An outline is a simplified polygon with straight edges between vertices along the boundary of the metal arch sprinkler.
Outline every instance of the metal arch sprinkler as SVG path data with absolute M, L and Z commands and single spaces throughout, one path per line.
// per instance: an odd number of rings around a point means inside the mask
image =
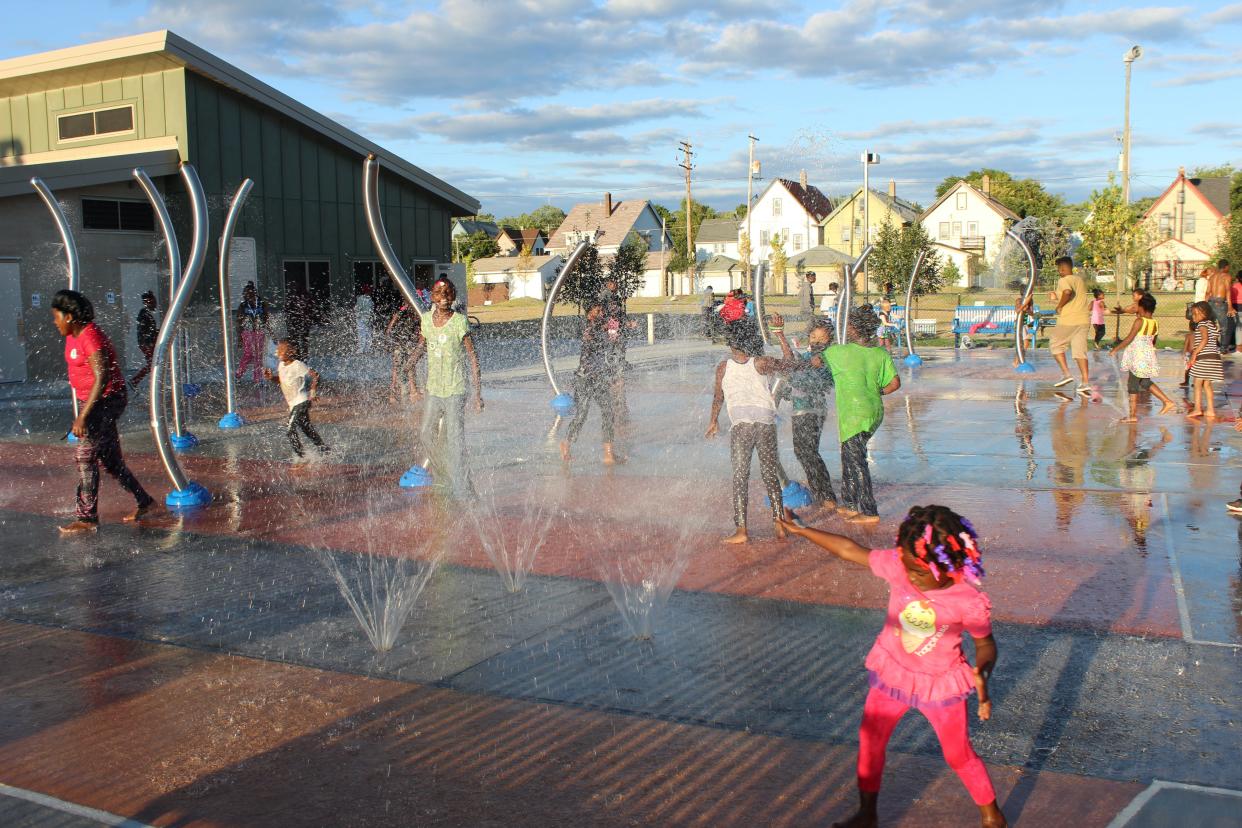
M 80 291 L 80 265 L 76 245 L 71 228 L 61 206 L 51 190 L 42 179 L 36 176 L 31 178 L 30 182 L 45 204 L 52 215 L 62 240 L 66 259 L 69 290 Z M 76 395 L 71 388 L 71 400 L 75 421 L 79 413 L 79 405 Z M 66 439 L 73 443 L 79 439 L 73 434 L 71 429 L 68 433 Z
M 845 342 L 848 324 L 848 311 L 852 307 L 853 293 L 853 283 L 858 272 L 862 270 L 863 265 L 875 248 L 869 243 L 863 250 L 857 260 L 848 268 L 842 289 L 838 296 L 838 302 L 836 312 L 836 343 L 840 344 Z
M 1034 255 L 1026 241 L 1010 227 L 1005 233 L 1019 245 L 1027 259 L 1029 275 L 1026 288 L 1021 301 L 1021 307 L 1025 308 L 1033 294 L 1036 277 L 1036 267 Z M 1036 369 L 1026 361 L 1025 349 L 1023 342 L 1024 329 L 1020 322 L 1023 314 L 1020 310 L 1015 321 L 1015 346 L 1018 363 L 1016 367 L 1016 372 L 1024 374 L 1035 373 Z
M 923 360 L 915 351 L 913 336 L 911 313 L 914 286 L 919 272 L 928 251 L 924 249 L 919 252 L 912 270 L 907 290 L 904 317 L 906 340 L 908 353 L 902 362 L 909 366 L 918 366 L 923 364 Z
M 384 225 L 379 200 L 379 160 L 373 152 L 365 158 L 363 168 L 363 189 L 365 217 L 373 244 L 410 307 L 417 309 L 422 307 L 417 295 L 414 285 L 393 249 Z M 399 484 L 402 488 L 422 488 L 432 484 L 432 477 L 428 469 L 430 461 L 430 455 L 423 464 L 415 464 L 400 477 Z
M 159 330 L 151 362 L 149 405 L 152 432 L 157 451 L 173 486 L 165 501 L 170 508 L 192 508 L 208 504 L 212 497 L 204 487 L 186 477 L 175 456 L 166 421 L 161 383 L 164 373 L 165 356 L 169 355 L 170 369 L 173 346 L 181 317 L 193 293 L 202 270 L 208 229 L 206 198 L 197 174 L 191 165 L 183 162 L 180 172 L 190 196 L 194 233 L 194 244 L 184 276 L 178 283 L 180 253 L 164 201 L 143 169 L 134 169 L 133 174 L 153 205 L 166 237 L 170 264 L 170 280 L 175 287 L 169 307 Z M 178 379 L 175 370 L 170 370 L 175 401 Z
M 764 290 L 766 279 L 766 273 L 754 280 L 754 309 L 758 328 L 764 347 L 770 345 L 764 300 Z
M 245 424 L 245 419 L 235 410 L 232 355 L 232 335 L 229 281 L 229 263 L 231 246 L 242 208 L 254 185 L 253 179 L 246 178 L 239 185 L 227 213 L 220 244 L 219 263 L 219 282 L 226 402 L 226 414 L 217 422 L 220 429 L 237 429 Z
M 574 404 L 573 396 L 560 390 L 555 378 L 548 342 L 552 312 L 559 292 L 564 282 L 573 271 L 589 243 L 584 240 L 571 252 L 551 288 L 546 301 L 541 324 L 541 348 L 546 373 L 554 394 L 550 405 L 558 416 L 566 416 L 573 411 Z

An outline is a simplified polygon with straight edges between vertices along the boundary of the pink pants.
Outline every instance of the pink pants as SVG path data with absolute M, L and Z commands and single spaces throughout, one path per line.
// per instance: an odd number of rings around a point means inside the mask
M 248 365 L 253 364 L 253 379 L 256 383 L 261 379 L 263 364 L 262 360 L 265 341 L 265 334 L 261 331 L 241 331 L 243 350 L 242 357 L 235 374 L 240 379 L 244 374 Z
M 959 776 L 976 804 L 982 806 L 995 801 L 996 796 L 986 768 L 971 746 L 968 735 L 966 700 L 946 706 L 919 708 L 938 736 L 946 762 Z M 860 744 L 858 762 L 858 784 L 861 792 L 879 793 L 888 741 L 898 722 L 910 707 L 906 704 L 873 687 L 866 698 L 860 730 Z

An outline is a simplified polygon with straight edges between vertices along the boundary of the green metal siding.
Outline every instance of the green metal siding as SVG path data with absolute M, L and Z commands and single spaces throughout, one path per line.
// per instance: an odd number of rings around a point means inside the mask
M 377 258 L 365 225 L 361 189 L 362 158 L 298 123 L 204 77 L 188 71 L 186 89 L 189 118 L 187 159 L 194 163 L 207 191 L 212 231 L 206 267 L 215 273 L 219 233 L 229 201 L 244 176 L 256 181 L 236 234 L 256 237 L 260 284 L 267 296 L 283 296 L 283 260 L 288 259 L 327 259 L 330 263 L 334 299 L 345 303 L 353 298 L 352 261 Z M 390 238 L 402 261 L 423 260 L 450 262 L 451 205 L 411 183 L 387 173 L 381 179 L 381 201 Z M 205 284 L 201 298 L 215 295 L 214 287 Z M 169 189 L 176 194 L 181 188 L 179 183 Z

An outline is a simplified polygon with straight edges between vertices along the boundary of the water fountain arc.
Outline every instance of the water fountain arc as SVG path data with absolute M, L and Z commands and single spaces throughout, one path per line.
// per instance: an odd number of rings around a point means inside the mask
M 1006 230 L 1006 235 L 1017 243 L 1026 257 L 1028 266 L 1028 278 L 1026 287 L 1023 293 L 1021 305 L 1025 306 L 1033 294 L 1037 272 L 1034 255 L 1026 241 L 1011 227 Z M 1035 368 L 1026 361 L 1023 326 L 1020 324 L 1022 315 L 1020 312 L 1015 319 L 1015 346 L 1018 363 L 1015 369 L 1017 373 L 1035 373 Z
M 43 201 L 51 214 L 61 237 L 66 259 L 68 290 L 80 291 L 80 262 L 75 240 L 67 218 L 53 192 L 39 176 L 31 177 L 30 183 Z M 76 420 L 79 412 L 79 404 L 75 393 L 71 389 L 70 393 L 73 413 Z M 79 439 L 70 430 L 65 437 L 71 442 L 75 442 Z
M 171 354 L 178 325 L 202 271 L 207 235 L 207 204 L 201 183 L 192 165 L 183 162 L 180 172 L 190 197 L 194 239 L 191 254 L 184 274 L 180 274 L 180 252 L 164 200 L 144 170 L 135 168 L 133 175 L 152 203 L 165 235 L 170 265 L 170 280 L 175 289 L 158 334 L 151 362 L 149 404 L 152 432 L 158 455 L 173 486 L 166 498 L 166 505 L 172 508 L 192 508 L 210 503 L 211 495 L 203 486 L 187 478 L 176 459 L 168 430 L 161 384 L 168 355 L 172 378 L 172 393 L 176 395 L 178 378 L 172 365 Z M 177 275 L 183 276 L 178 283 Z
M 845 342 L 848 323 L 848 310 L 852 307 L 853 299 L 853 284 L 857 274 L 862 268 L 865 262 L 874 250 L 873 245 L 868 244 L 863 250 L 858 258 L 847 270 L 842 288 L 838 296 L 835 325 L 835 341 L 839 344 Z
M 244 418 L 236 411 L 234 391 L 232 350 L 233 337 L 230 302 L 229 273 L 231 246 L 241 211 L 254 185 L 253 179 L 246 178 L 240 184 L 228 209 L 220 242 L 219 265 L 219 282 L 225 389 L 226 395 L 226 414 L 217 422 L 220 429 L 236 429 L 245 424 Z
M 908 354 L 903 361 L 907 366 L 918 366 L 923 364 L 923 360 L 915 351 L 911 316 L 914 288 L 917 277 L 928 252 L 925 248 L 919 252 L 912 270 L 906 294 L 904 317 L 905 336 Z
M 545 371 L 554 394 L 551 406 L 558 415 L 565 416 L 571 412 L 574 404 L 572 395 L 561 391 L 556 381 L 549 346 L 549 330 L 553 311 L 557 297 L 564 282 L 571 275 L 589 243 L 585 240 L 580 242 L 570 254 L 550 289 L 545 304 L 541 325 L 541 348 Z

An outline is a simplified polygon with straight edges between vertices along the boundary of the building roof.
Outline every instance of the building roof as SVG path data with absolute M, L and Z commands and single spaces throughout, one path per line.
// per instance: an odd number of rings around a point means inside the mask
M 694 238 L 696 244 L 701 243 L 705 244 L 729 242 L 738 243 L 740 223 L 736 218 L 704 219 L 700 224 Z
M 480 206 L 477 200 L 427 172 L 226 62 L 170 31 L 162 30 L 0 61 L 0 98 L 47 89 L 47 76 L 54 76 L 57 84 L 97 82 L 134 73 L 181 67 L 200 74 L 289 118 L 332 141 L 359 154 L 358 174 L 361 179 L 362 161 L 368 154 L 375 153 L 384 171 L 397 175 L 447 201 L 465 214 L 476 214 Z
M 965 188 L 973 192 L 986 205 L 1005 218 L 1016 222 L 1022 219 L 1016 213 L 992 196 L 975 187 L 963 179 L 959 181 L 939 198 L 926 210 L 918 217 L 921 222 L 928 217 L 943 203 L 960 189 Z
M 740 265 L 739 260 L 724 255 L 716 254 L 703 261 L 699 268 L 702 272 L 727 272 L 732 270 Z
M 500 227 L 496 237 L 497 242 L 503 236 L 509 240 L 515 247 L 521 247 L 522 243 L 522 237 L 520 229 L 504 226 L 506 227 Z
M 520 258 L 512 256 L 498 256 L 476 259 L 472 265 L 475 275 L 482 281 L 489 283 L 495 283 L 496 279 L 481 278 L 489 276 L 502 277 L 508 275 L 516 275 L 524 273 L 532 273 L 542 269 L 550 263 L 560 264 L 563 258 L 558 255 L 540 255 L 531 257 L 529 269 L 522 267 Z
M 474 219 L 460 218 L 455 220 L 462 230 L 467 235 L 472 235 L 478 232 L 484 232 L 491 238 L 495 239 L 501 230 L 494 222 Z
M 549 239 L 547 247 L 557 249 L 567 249 L 571 247 L 566 238 L 566 233 L 596 231 L 596 246 L 620 246 L 644 211 L 652 209 L 649 201 L 630 200 L 611 203 L 611 213 L 606 212 L 607 208 L 605 202 L 594 202 L 577 204 L 570 210 L 565 219 Z
M 1230 213 L 1230 200 L 1232 180 L 1227 177 L 1215 177 L 1211 178 L 1189 178 L 1188 181 L 1195 186 L 1210 204 L 1223 216 Z
M 872 189 L 871 193 L 874 198 L 879 201 L 900 218 L 903 223 L 913 223 L 919 219 L 919 212 L 912 204 L 885 192 Z M 832 212 L 822 220 L 820 224 L 827 224 L 831 219 L 851 205 L 862 194 L 862 188 L 860 187 L 846 198 L 838 202 Z
M 523 246 L 529 245 L 533 248 L 537 241 L 542 238 L 546 245 L 547 237 L 543 230 L 538 228 L 529 228 L 520 230 L 521 238 L 521 242 Z
M 803 208 L 816 222 L 820 222 L 833 211 L 833 201 L 813 184 L 803 187 L 800 182 L 782 178 L 776 178 L 772 184 L 780 183 L 799 203 Z
M 855 262 L 855 258 L 847 254 L 825 245 L 818 245 L 789 258 L 789 266 L 796 270 L 808 267 L 820 267 L 840 265 L 851 265 Z
M 181 162 L 177 138 L 169 136 L 142 140 L 100 144 L 91 146 L 21 155 L 6 160 L 0 166 L 0 197 L 32 194 L 30 179 L 38 175 L 53 190 L 92 186 L 120 181 L 132 181 L 132 170 L 141 166 L 150 176 L 176 175 Z

